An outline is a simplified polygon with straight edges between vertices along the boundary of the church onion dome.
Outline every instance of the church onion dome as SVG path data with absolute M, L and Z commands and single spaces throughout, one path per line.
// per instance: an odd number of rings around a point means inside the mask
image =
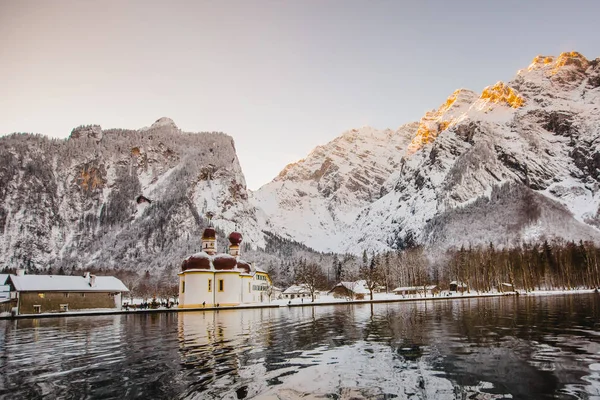
M 231 245 L 235 245 L 239 246 L 241 243 L 243 239 L 241 233 L 237 232 L 232 232 L 229 236 L 228 238 Z
M 226 254 L 219 254 L 213 258 L 213 265 L 216 270 L 232 270 L 236 267 L 237 263 L 236 258 L 230 255 Z
M 216 237 L 216 232 L 214 228 L 212 227 L 207 227 L 204 231 L 202 237 L 202 239 L 215 239 Z
M 237 268 L 241 270 L 243 270 L 247 273 L 250 273 L 251 269 L 251 267 L 249 263 L 245 261 L 241 260 L 237 260 Z
M 183 262 L 182 267 L 182 271 L 193 269 L 201 269 L 210 270 L 211 268 L 210 262 L 210 258 L 207 253 L 203 252 L 199 252 L 189 257 Z

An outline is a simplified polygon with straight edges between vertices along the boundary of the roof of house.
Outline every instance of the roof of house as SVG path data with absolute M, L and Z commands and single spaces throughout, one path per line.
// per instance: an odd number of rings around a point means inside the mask
M 399 287 L 394 289 L 393 292 L 402 291 L 421 291 L 425 289 L 426 290 L 432 290 L 436 288 L 438 286 L 434 285 L 429 285 L 425 286 L 417 286 L 403 287 Z
M 2 285 L 6 284 L 7 281 L 9 276 L 8 274 L 0 274 L 0 285 Z
M 257 272 L 263 273 L 267 273 L 267 271 L 259 267 L 252 265 L 253 269 Z
M 14 286 L 17 291 L 62 291 L 85 292 L 129 292 L 127 288 L 118 278 L 110 276 L 96 276 L 95 280 L 82 276 L 44 275 L 22 275 L 24 276 L 11 275 L 10 278 Z M 93 280 L 93 286 L 90 284 Z
M 283 294 L 293 294 L 310 293 L 310 290 L 303 284 L 299 284 L 301 285 L 293 285 L 289 287 L 284 291 L 283 290 Z
M 466 288 L 467 286 L 468 285 L 462 282 L 455 281 L 451 281 L 450 284 L 451 285 L 457 285 L 457 287 L 464 287 Z
M 350 282 L 345 282 L 343 281 L 334 286 L 334 288 L 330 291 L 332 291 L 337 287 L 343 287 L 352 292 L 358 294 L 368 294 L 369 290 L 365 287 L 366 285 L 366 281 L 362 280 L 358 280 L 360 281 Z

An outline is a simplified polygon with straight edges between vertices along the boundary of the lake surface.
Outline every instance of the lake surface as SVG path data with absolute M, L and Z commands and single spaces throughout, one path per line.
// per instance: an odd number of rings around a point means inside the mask
M 340 399 L 363 398 L 386 399 L 527 399 L 548 398 L 571 399 L 600 399 L 600 294 L 575 294 L 555 296 L 460 299 L 420 302 L 201 312 L 56 318 L 33 320 L 0 321 L 0 399 L 58 398 L 225 399 L 259 398 L 270 399 Z

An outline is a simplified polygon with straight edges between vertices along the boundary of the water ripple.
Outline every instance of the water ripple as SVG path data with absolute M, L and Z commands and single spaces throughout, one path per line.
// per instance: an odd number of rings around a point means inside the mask
M 398 399 L 592 398 L 600 395 L 600 303 L 598 295 L 573 295 L 530 299 L 509 297 L 439 301 L 432 303 L 396 303 L 371 305 L 343 305 L 327 307 L 268 309 L 170 314 L 144 314 L 34 320 L 0 321 L 0 399 L 60 398 L 65 399 L 121 399 L 126 398 L 179 399 L 306 398 L 357 398 Z

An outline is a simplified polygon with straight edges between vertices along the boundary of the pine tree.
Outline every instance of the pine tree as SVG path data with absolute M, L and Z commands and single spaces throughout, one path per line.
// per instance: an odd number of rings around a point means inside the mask
M 375 259 L 374 254 L 368 266 L 364 264 L 359 271 L 359 277 L 364 280 L 365 280 L 366 286 L 369 291 L 371 301 L 373 298 L 373 291 L 378 285 L 381 278 L 381 272 L 377 265 Z M 366 251 L 364 254 L 366 255 Z
M 334 254 L 333 261 L 332 265 L 334 273 L 334 277 L 335 283 L 339 283 L 341 281 L 342 277 L 343 270 L 342 269 L 342 264 L 340 260 L 339 259 L 337 254 Z

